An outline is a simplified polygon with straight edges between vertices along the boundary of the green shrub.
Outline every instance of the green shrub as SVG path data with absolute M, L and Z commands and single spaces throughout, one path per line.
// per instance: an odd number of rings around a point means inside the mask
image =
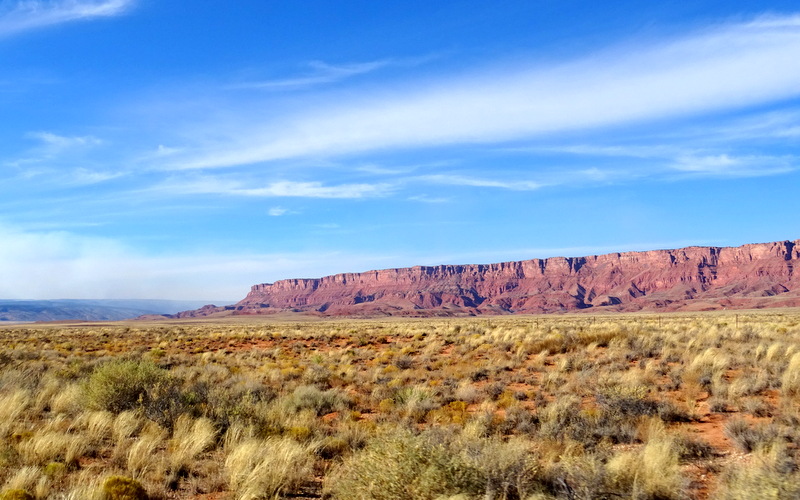
M 68 472 L 68 468 L 65 463 L 57 462 L 50 462 L 43 468 L 42 473 L 46 476 L 56 478 L 64 476 Z
M 432 445 L 421 438 L 407 433 L 400 433 L 396 435 L 378 438 L 369 444 L 367 448 L 349 458 L 327 478 L 326 487 L 335 499 L 370 500 L 432 500 L 441 496 L 454 496 L 478 481 L 477 470 L 464 470 L 455 463 L 445 447 Z
M 227 427 L 237 420 L 246 421 L 257 420 L 265 404 L 275 399 L 276 395 L 272 389 L 264 385 L 240 376 L 237 376 L 223 382 L 214 384 L 202 383 L 195 383 L 190 389 L 189 394 L 190 398 L 195 399 L 204 409 L 205 414 L 223 428 Z
M 34 496 L 21 489 L 10 489 L 12 490 L 7 490 L 0 494 L 0 500 L 35 500 Z
M 587 426 L 586 420 L 581 411 L 581 400 L 575 396 L 568 395 L 560 397 L 548 405 L 539 412 L 540 424 L 540 433 L 541 437 L 558 440 L 562 440 L 569 436 L 575 438 L 572 434 L 582 433 Z
M 171 427 L 176 417 L 185 411 L 185 405 L 179 387 L 179 381 L 172 377 L 168 371 L 157 366 L 151 361 L 127 360 L 129 361 L 111 361 L 96 368 L 83 387 L 88 407 L 92 409 L 110 411 L 114 413 L 120 413 L 127 410 L 141 409 L 147 417 L 167 427 Z
M 167 371 L 160 368 L 150 361 L 112 361 L 99 366 L 93 372 L 84 387 L 89 407 L 98 410 L 105 410 L 117 413 L 146 405 L 152 401 L 154 390 L 168 382 L 170 377 Z
M 405 431 L 377 438 L 364 449 L 347 458 L 326 479 L 326 490 L 336 499 L 415 500 L 430 500 L 457 496 L 502 499 L 527 498 L 541 488 L 537 468 L 528 450 L 529 445 L 522 441 L 504 441 L 492 439 L 455 438 L 442 431 L 433 431 L 417 436 Z
M 658 413 L 658 402 L 647 399 L 648 389 L 641 386 L 612 386 L 605 389 L 595 396 L 599 406 L 609 413 L 616 414 L 621 417 L 634 418 L 641 416 L 650 416 Z
M 112 476 L 106 479 L 102 487 L 103 500 L 148 500 L 148 496 L 140 483 L 130 478 L 119 476 Z
M 286 401 L 287 408 L 296 413 L 303 410 L 312 410 L 319 416 L 327 414 L 336 411 L 342 411 L 352 406 L 352 403 L 345 393 L 334 389 L 323 391 L 314 386 L 298 386 Z

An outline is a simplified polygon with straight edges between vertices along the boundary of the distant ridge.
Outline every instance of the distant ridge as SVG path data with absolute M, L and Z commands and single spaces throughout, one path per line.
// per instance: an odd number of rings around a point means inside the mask
M 582 310 L 603 311 L 685 311 L 800 306 L 800 240 L 780 242 L 752 244 L 735 247 L 690 247 L 672 250 L 615 253 L 583 257 L 558 257 L 482 265 L 455 265 L 423 266 L 340 274 L 314 279 L 290 279 L 255 285 L 246 297 L 235 305 L 222 307 L 208 306 L 171 317 L 268 314 L 291 311 L 330 316 L 365 316 L 388 315 L 417 316 L 569 312 Z
M 165 314 L 174 313 L 189 308 L 198 307 L 204 302 L 194 301 L 184 301 L 145 299 L 100 299 L 20 300 L 0 299 L 0 324 L 57 321 L 114 321 L 132 318 L 147 314 Z

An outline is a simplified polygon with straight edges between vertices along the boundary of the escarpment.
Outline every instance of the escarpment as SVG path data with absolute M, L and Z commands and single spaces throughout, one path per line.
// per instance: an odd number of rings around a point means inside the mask
M 491 264 L 423 266 L 339 274 L 313 279 L 290 279 L 255 285 L 243 300 L 234 305 L 181 313 L 185 316 L 205 316 L 227 311 L 231 314 L 265 314 L 283 311 L 297 311 L 323 315 L 419 315 L 542 313 L 577 311 L 699 310 L 800 306 L 800 277 L 793 271 L 800 266 L 800 240 L 728 247 L 690 247 L 672 250 L 615 253 L 581 257 L 558 257 Z

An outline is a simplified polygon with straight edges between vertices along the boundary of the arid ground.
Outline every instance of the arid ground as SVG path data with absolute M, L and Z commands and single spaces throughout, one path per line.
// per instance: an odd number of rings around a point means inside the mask
M 0 329 L 0 499 L 256 499 L 285 498 L 384 499 L 550 499 L 797 498 L 800 494 L 800 310 L 783 309 L 766 312 L 706 313 L 687 315 L 527 316 L 463 319 L 297 321 L 297 317 L 94 324 L 18 325 Z

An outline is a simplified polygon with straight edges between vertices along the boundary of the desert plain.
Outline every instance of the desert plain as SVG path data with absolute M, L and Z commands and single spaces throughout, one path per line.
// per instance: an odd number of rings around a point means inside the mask
M 646 314 L 584 314 L 412 319 L 327 319 L 288 315 L 182 320 L 10 325 L 0 330 L 0 499 L 235 499 L 312 498 L 349 499 L 704 499 L 797 498 L 800 494 L 800 309 L 785 308 L 759 311 Z

